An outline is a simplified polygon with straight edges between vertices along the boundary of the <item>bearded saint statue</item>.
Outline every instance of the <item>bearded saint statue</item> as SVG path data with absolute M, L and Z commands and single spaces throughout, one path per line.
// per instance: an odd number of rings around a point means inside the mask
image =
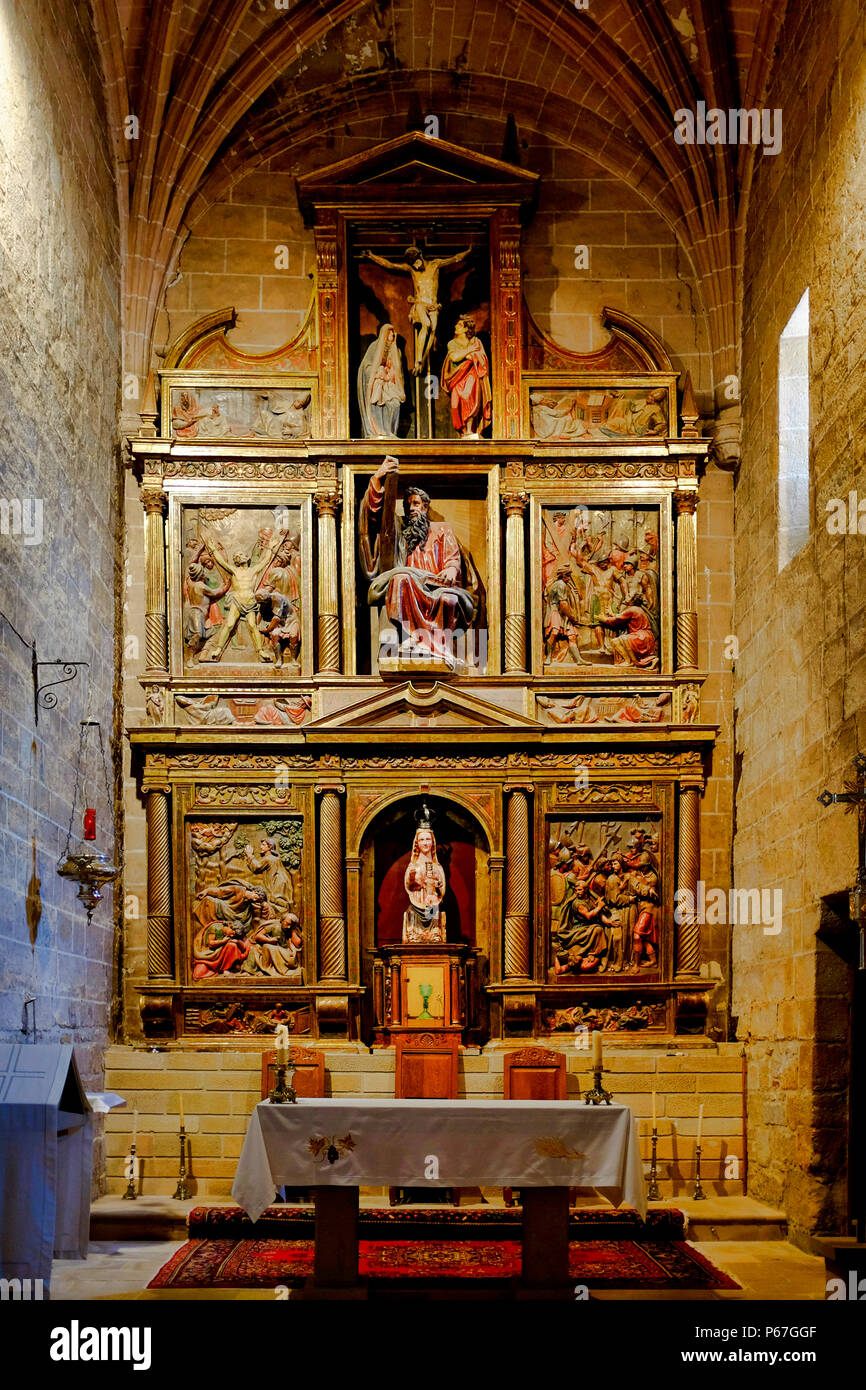
M 404 876 L 404 885 L 411 905 L 404 912 L 402 935 L 403 942 L 418 944 L 440 943 L 445 941 L 445 914 L 440 910 L 446 887 L 445 873 L 438 859 L 436 842 L 431 823 L 431 813 L 427 806 L 422 805 L 409 863 Z
M 449 524 L 430 520 L 430 495 L 423 489 L 410 484 L 403 499 L 403 518 L 396 514 L 397 459 L 388 456 L 372 477 L 362 501 L 359 522 L 359 543 L 361 564 L 370 584 L 367 601 L 372 605 L 384 603 L 387 616 L 400 631 L 400 658 L 435 658 L 452 670 L 454 666 L 454 633 L 469 630 L 478 612 L 481 582 L 469 553 L 462 547 Z

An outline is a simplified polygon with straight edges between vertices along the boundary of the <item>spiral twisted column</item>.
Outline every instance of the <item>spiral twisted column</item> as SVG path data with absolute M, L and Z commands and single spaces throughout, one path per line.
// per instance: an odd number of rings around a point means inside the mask
M 524 548 L 524 524 L 523 517 L 527 502 L 527 494 L 520 492 L 506 493 L 502 500 L 506 515 L 506 540 L 504 658 L 505 673 L 526 671 L 525 555 Z
M 145 650 L 147 675 L 167 673 L 167 637 L 166 614 L 164 514 L 165 495 L 160 487 L 144 487 L 140 493 L 145 515 L 144 529 L 145 551 Z
M 687 673 L 697 670 L 698 654 L 697 609 L 697 567 L 696 522 L 697 492 L 693 491 L 678 491 L 673 495 L 677 518 L 676 529 L 677 585 L 677 651 L 676 668 L 678 673 Z
M 340 503 L 339 491 L 334 490 L 315 494 L 315 499 L 318 515 L 318 671 L 325 673 L 340 671 L 340 639 L 338 563 L 336 524 L 336 513 Z
M 146 799 L 147 864 L 147 947 L 148 975 L 150 979 L 173 979 L 173 958 L 171 892 L 171 851 L 169 787 L 149 788 Z
M 504 788 L 508 798 L 506 826 L 507 833 L 506 888 L 504 939 L 504 976 L 506 980 L 529 979 L 531 971 L 530 909 L 530 862 L 529 797 L 531 786 L 513 785 Z
M 700 860 L 700 784 L 683 784 L 679 791 L 678 890 L 685 890 L 690 896 L 681 896 L 677 929 L 676 970 L 677 978 L 699 976 L 702 955 L 700 924 L 697 919 L 696 907 Z
M 320 795 L 319 822 L 319 978 L 324 981 L 346 981 L 347 975 L 346 924 L 343 885 L 343 869 L 344 865 L 340 795 L 346 789 L 340 785 L 316 787 Z

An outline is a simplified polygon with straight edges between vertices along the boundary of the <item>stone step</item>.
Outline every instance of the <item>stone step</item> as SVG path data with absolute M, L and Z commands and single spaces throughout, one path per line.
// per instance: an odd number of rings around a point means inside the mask
M 186 1237 L 188 1213 L 196 1206 L 232 1206 L 231 1199 L 191 1199 L 179 1202 L 163 1196 L 142 1196 L 131 1202 L 116 1196 L 98 1198 L 91 1206 L 90 1241 L 181 1240 Z M 693 1242 L 768 1240 L 785 1240 L 787 1236 L 787 1220 L 784 1213 L 747 1197 L 712 1197 L 702 1201 L 678 1198 L 650 1204 L 652 1208 L 672 1207 L 683 1211 L 687 1219 L 686 1237 Z M 388 1204 L 384 1193 L 372 1189 L 361 1197 L 361 1207 L 374 1207 Z M 596 1201 L 581 1201 L 581 1210 L 609 1210 L 609 1203 L 600 1198 Z M 490 1192 L 486 1206 L 498 1206 L 502 1203 Z

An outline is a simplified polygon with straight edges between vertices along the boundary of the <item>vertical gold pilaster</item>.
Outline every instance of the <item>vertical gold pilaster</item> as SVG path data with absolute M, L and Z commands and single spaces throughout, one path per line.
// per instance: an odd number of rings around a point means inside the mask
M 146 805 L 147 856 L 147 945 L 148 975 L 150 979 L 173 979 L 173 950 L 169 797 L 170 790 L 167 786 L 147 788 Z
M 696 491 L 678 491 L 673 495 L 677 519 L 676 532 L 677 576 L 677 649 L 676 668 L 678 673 L 688 673 L 696 670 L 698 658 L 697 603 Z
M 340 669 L 340 639 L 338 563 L 336 524 L 336 513 L 340 503 L 339 491 L 334 489 L 314 495 L 318 516 L 318 650 L 317 671 L 338 673 Z
M 524 525 L 523 518 L 528 498 L 524 492 L 504 493 L 502 500 L 506 515 L 505 619 L 504 634 L 504 669 L 506 673 L 524 673 L 526 669 L 526 599 Z
M 507 824 L 506 899 L 504 941 L 504 976 L 506 980 L 527 980 L 531 973 L 530 910 L 530 865 L 529 798 L 532 788 L 527 785 L 506 785 L 504 791 L 508 795 Z
M 521 437 L 521 364 L 523 360 L 521 297 L 520 224 L 515 211 L 502 209 L 492 220 L 491 227 L 493 242 L 493 278 L 491 298 L 496 308 L 492 322 L 492 342 L 494 358 L 493 392 L 494 402 L 493 437 L 499 439 L 516 439 Z
M 681 898 L 678 916 L 676 947 L 676 978 L 693 978 L 699 975 L 702 955 L 700 924 L 697 919 L 696 904 L 700 862 L 700 784 L 686 784 L 679 787 L 679 827 L 677 884 L 679 890 L 685 890 L 692 896 L 685 901 L 693 906 L 684 906 Z
M 345 981 L 347 976 L 346 922 L 344 905 L 343 876 L 344 859 L 340 794 L 346 792 L 342 784 L 318 785 L 315 790 L 321 795 L 319 815 L 319 976 L 322 981 Z
M 145 514 L 145 654 L 147 675 L 167 674 L 167 648 L 164 515 L 165 494 L 160 487 L 142 487 L 141 498 Z

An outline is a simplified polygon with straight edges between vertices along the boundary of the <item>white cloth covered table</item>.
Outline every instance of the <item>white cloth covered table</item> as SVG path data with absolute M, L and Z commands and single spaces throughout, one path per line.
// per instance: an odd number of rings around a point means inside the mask
M 282 1185 L 313 1187 L 355 1186 L 450 1187 L 495 1186 L 542 1188 L 595 1187 L 617 1205 L 626 1203 L 646 1216 L 646 1197 L 636 1126 L 631 1110 L 624 1106 L 590 1106 L 570 1101 L 432 1100 L 374 1098 L 302 1098 L 295 1104 L 260 1103 L 251 1116 L 232 1191 L 234 1198 L 255 1222 L 273 1201 L 275 1187 Z M 429 1177 L 431 1156 L 437 1160 L 438 1173 Z

